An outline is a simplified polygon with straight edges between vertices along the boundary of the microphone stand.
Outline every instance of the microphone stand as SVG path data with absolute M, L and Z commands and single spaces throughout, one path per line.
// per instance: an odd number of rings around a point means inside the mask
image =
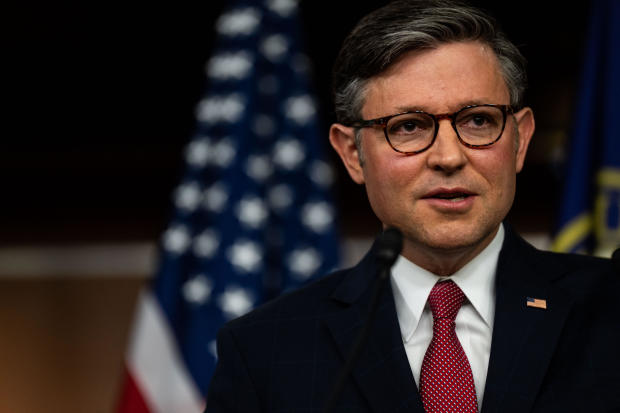
M 380 236 L 376 255 L 379 262 L 380 268 L 378 275 L 373 287 L 373 293 L 366 320 L 363 328 L 358 335 L 344 366 L 341 371 L 337 382 L 325 407 L 324 413 L 331 413 L 335 412 L 335 407 L 354 365 L 359 357 L 369 338 L 371 329 L 375 319 L 379 303 L 389 277 L 391 267 L 398 256 L 402 248 L 402 235 L 397 229 L 389 228 Z

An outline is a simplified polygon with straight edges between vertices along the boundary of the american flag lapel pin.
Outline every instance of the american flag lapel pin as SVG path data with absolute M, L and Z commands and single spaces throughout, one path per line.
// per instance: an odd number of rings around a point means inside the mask
M 526 297 L 526 303 L 527 307 L 531 307 L 543 309 L 547 309 L 547 304 L 546 300 L 542 299 L 534 298 L 530 297 Z

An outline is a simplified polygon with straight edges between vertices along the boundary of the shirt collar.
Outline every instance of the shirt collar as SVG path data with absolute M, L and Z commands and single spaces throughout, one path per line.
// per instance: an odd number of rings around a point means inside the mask
M 461 289 L 474 308 L 490 329 L 493 325 L 495 305 L 495 277 L 500 250 L 505 236 L 502 223 L 497 233 L 489 245 L 472 260 L 454 274 L 449 277 L 438 278 L 438 276 L 420 267 L 402 256 L 399 256 L 391 271 L 391 277 L 396 309 L 402 336 L 405 342 L 409 341 L 417 327 L 431 290 L 437 281 L 448 278 L 453 280 Z

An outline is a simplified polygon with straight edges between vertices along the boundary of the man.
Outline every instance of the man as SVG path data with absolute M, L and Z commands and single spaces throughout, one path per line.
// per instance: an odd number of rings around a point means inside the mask
M 619 281 L 608 260 L 536 251 L 503 223 L 514 199 L 516 174 L 521 170 L 534 129 L 533 111 L 523 105 L 525 63 L 517 48 L 507 40 L 490 17 L 476 9 L 450 1 L 401 1 L 392 3 L 363 18 L 345 41 L 333 71 L 337 123 L 330 128 L 330 140 L 354 182 L 365 185 L 371 207 L 385 227 L 397 227 L 404 235 L 401 255 L 392 269 L 388 291 L 383 294 L 369 340 L 337 400 L 335 412 L 527 412 L 620 411 L 620 359 L 616 349 L 620 341 Z M 273 302 L 223 328 L 218 337 L 219 364 L 208 395 L 207 412 L 321 412 L 333 390 L 338 375 L 366 318 L 377 266 L 372 250 L 356 267 L 330 275 L 309 286 Z

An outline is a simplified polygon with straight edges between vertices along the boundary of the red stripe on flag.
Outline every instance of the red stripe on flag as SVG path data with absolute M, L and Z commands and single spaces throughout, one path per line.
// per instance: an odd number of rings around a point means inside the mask
M 117 411 L 119 413 L 151 413 L 147 406 L 141 392 L 129 371 L 125 366 L 124 377 L 124 383 L 122 388 Z

